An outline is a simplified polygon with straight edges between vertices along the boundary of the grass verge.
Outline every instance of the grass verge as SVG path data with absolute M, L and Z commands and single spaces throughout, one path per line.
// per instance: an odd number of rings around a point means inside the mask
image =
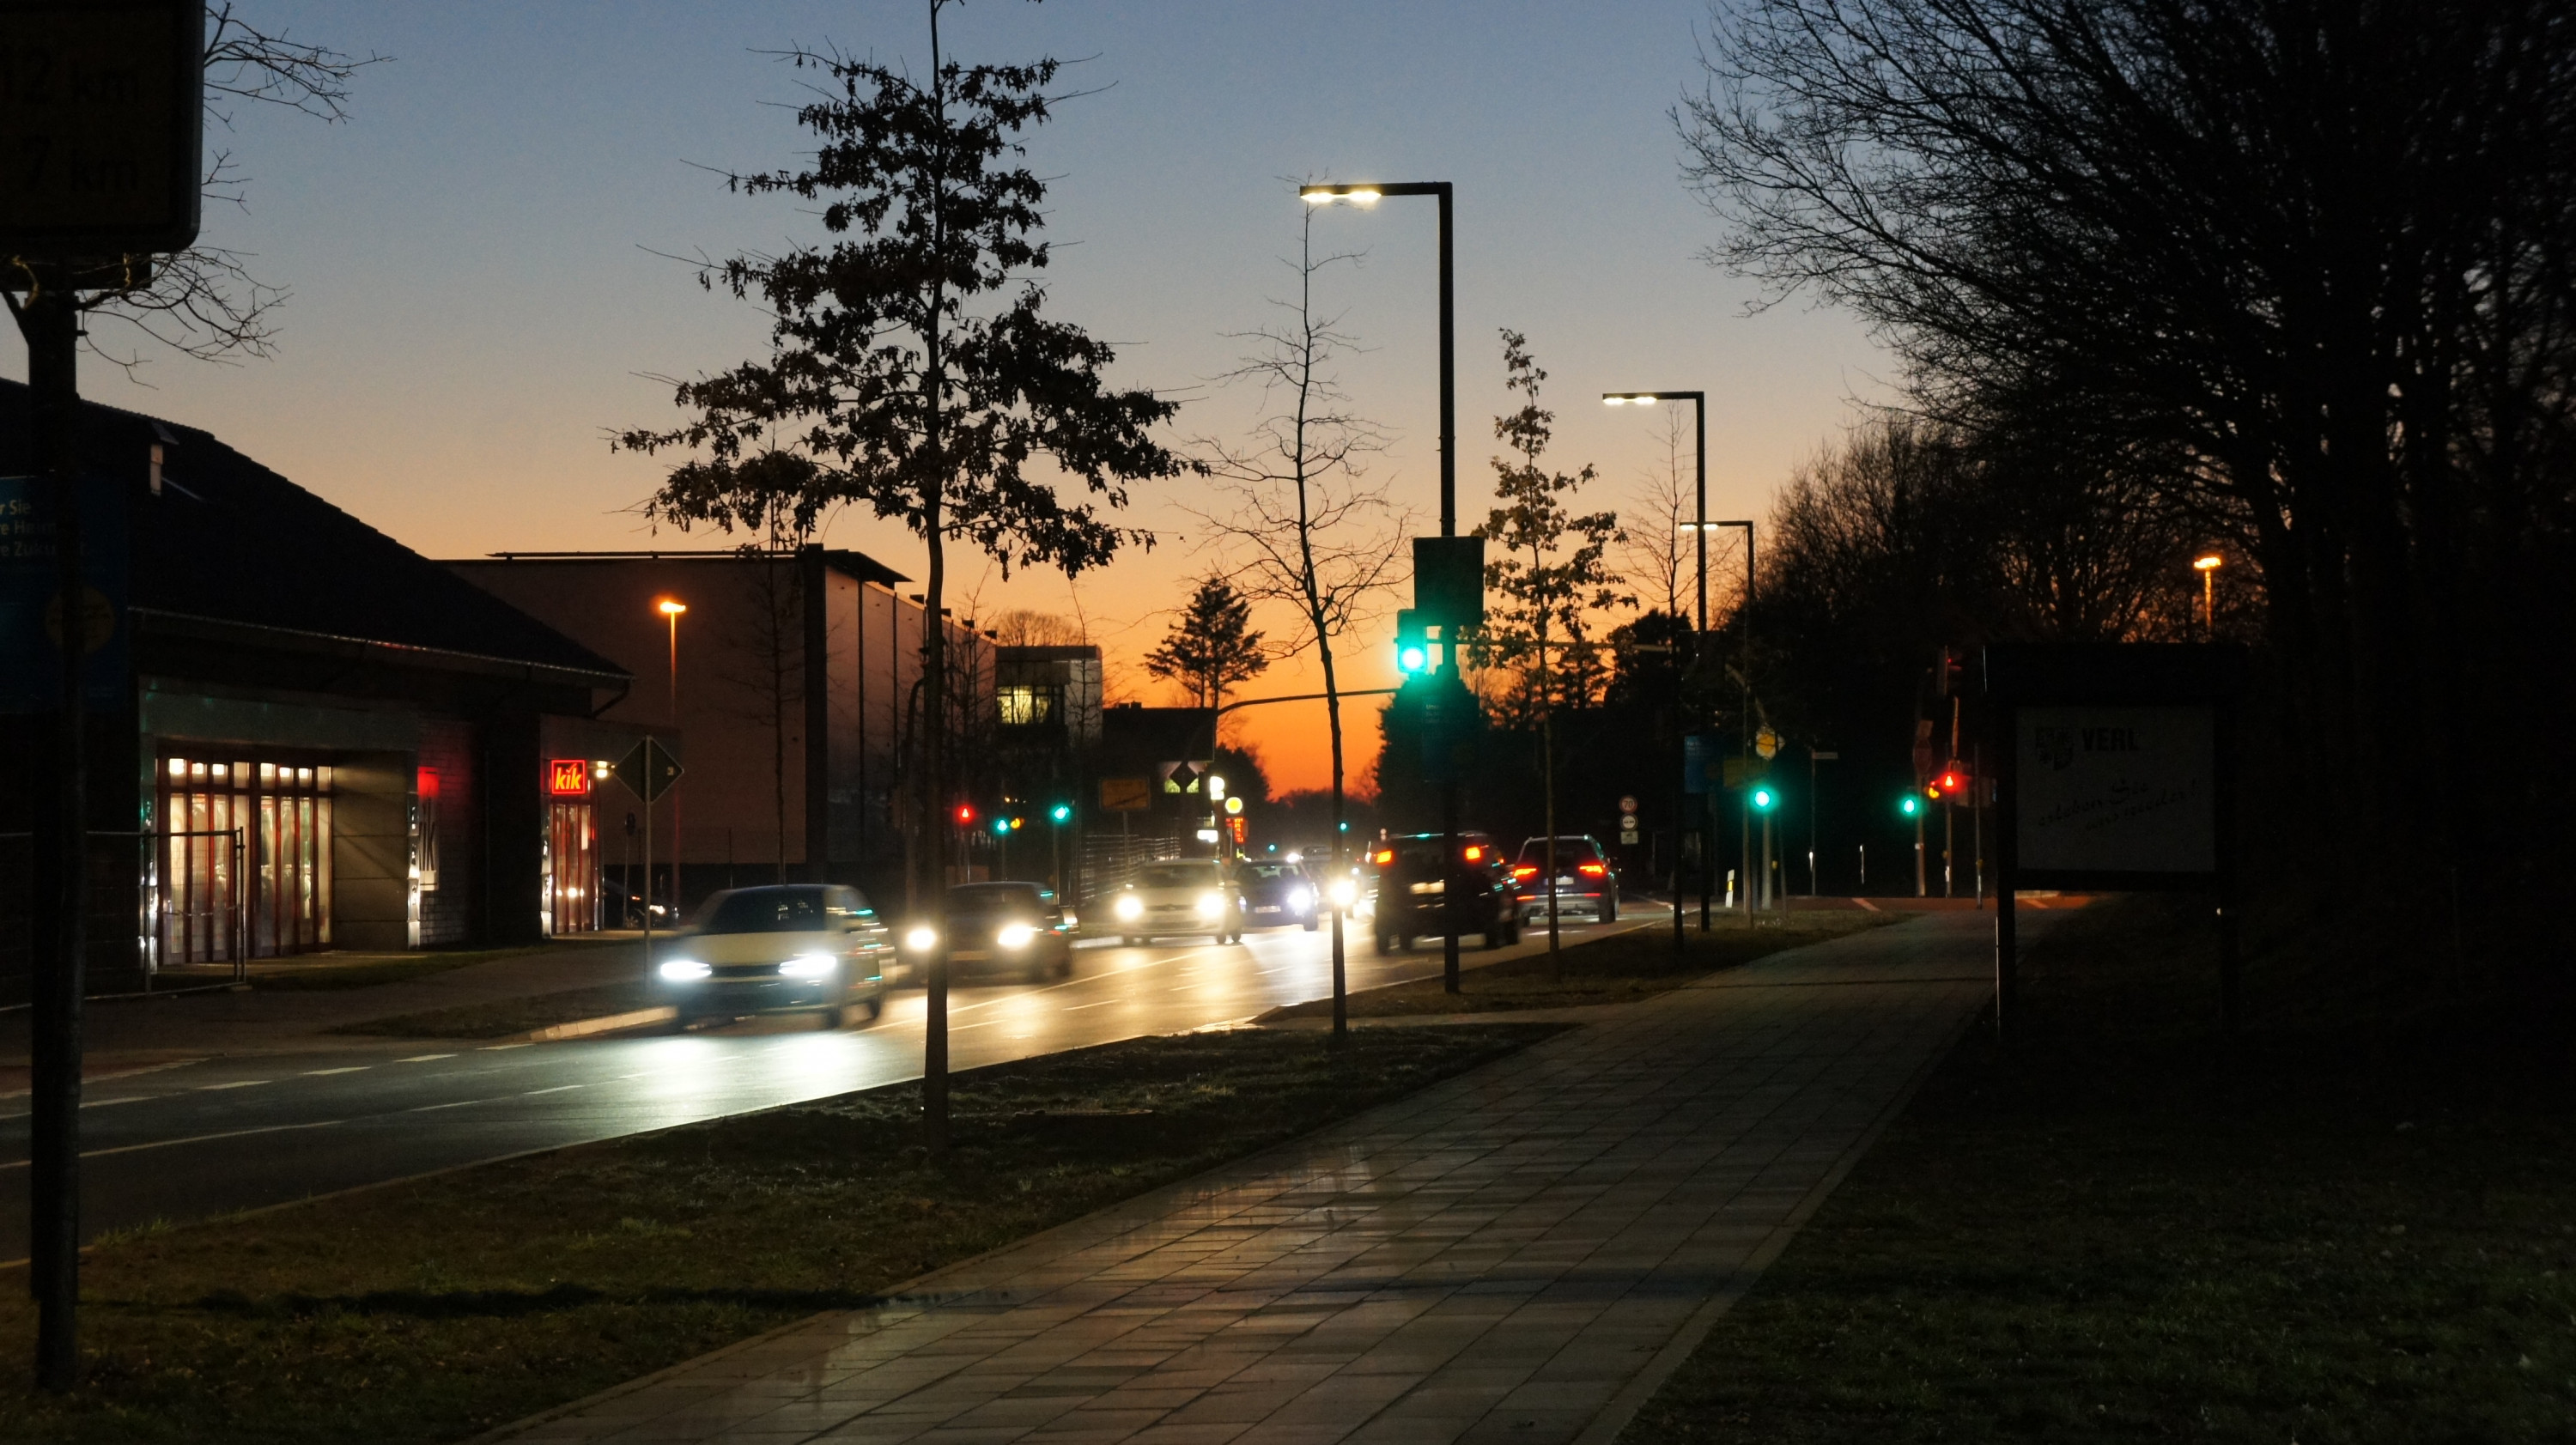
M 668 1001 L 649 982 L 631 981 L 362 1021 L 332 1030 L 339 1034 L 405 1038 L 473 1040 L 511 1037 L 549 1026 L 649 1008 Z
M 393 954 L 327 955 L 251 964 L 247 980 L 254 991 L 309 991 L 359 989 L 412 980 L 492 961 L 535 954 L 578 951 L 612 945 L 623 940 L 565 939 L 538 944 L 485 949 Z M 230 981 L 233 969 L 228 966 L 182 966 L 165 970 L 161 977 L 173 983 Z
M 1669 927 L 1649 927 L 1565 944 L 1561 975 L 1543 951 L 1483 966 L 1467 960 L 1461 974 L 1461 993 L 1447 994 L 1439 977 L 1421 979 L 1352 993 L 1346 1002 L 1351 1017 L 1411 1017 L 1593 1005 L 1628 1002 L 1680 986 L 1711 971 L 1899 920 L 1884 913 L 1821 912 L 1789 914 L 1786 926 L 1720 926 L 1703 935 L 1694 925 L 1685 930 L 1683 956 L 1676 962 Z M 1260 1016 L 1260 1022 L 1331 1016 L 1328 998 L 1275 1008 Z
M 2068 919 L 2032 951 L 2024 989 L 2029 1043 L 2010 1056 L 1974 1031 L 1832 1199 L 1620 1438 L 1625 1445 L 1711 1441 L 2160 1440 L 2275 1442 L 2567 1441 L 2576 1437 L 2576 1091 L 2567 1050 L 2569 1008 L 2465 1001 L 2374 1016 L 2333 1016 L 2253 989 L 2251 1017 L 2286 1021 L 2230 1043 L 2216 1025 L 2206 924 L 2173 902 L 2125 898 Z
M 977 1070 L 956 1077 L 956 1148 L 935 1164 L 918 1147 L 918 1085 L 904 1085 L 518 1160 L 266 1213 L 103 1240 L 84 1270 L 84 1386 L 61 1400 L 29 1394 L 17 1378 L 0 1395 L 0 1439 L 86 1442 L 427 1442 L 454 1440 L 608 1387 L 823 1309 L 861 1305 L 893 1284 L 1308 1131 L 1507 1053 L 1554 1031 L 1545 1025 L 1371 1030 L 1337 1052 L 1316 1036 L 1251 1030 L 1145 1039 Z M 14 1290 L 0 1301 L 0 1354 L 23 1362 L 32 1350 L 33 1312 Z

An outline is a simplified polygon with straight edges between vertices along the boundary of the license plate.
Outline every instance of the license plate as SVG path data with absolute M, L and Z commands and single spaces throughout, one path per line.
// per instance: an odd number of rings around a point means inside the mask
M 1256 906 L 1253 911 L 1257 914 L 1276 914 L 1282 911 L 1279 906 Z
M 953 962 L 978 962 L 987 961 L 991 955 L 985 950 L 955 950 L 949 955 Z

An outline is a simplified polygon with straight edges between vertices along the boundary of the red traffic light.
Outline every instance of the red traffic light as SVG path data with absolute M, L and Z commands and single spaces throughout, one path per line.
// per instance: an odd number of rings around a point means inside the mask
M 961 825 L 971 825 L 977 817 L 976 809 L 970 804 L 960 803 L 953 809 L 952 816 L 955 822 Z
M 1966 792 L 1971 786 L 1971 778 L 1965 769 L 1954 763 L 1927 781 L 1925 789 L 1927 795 L 1936 799 Z

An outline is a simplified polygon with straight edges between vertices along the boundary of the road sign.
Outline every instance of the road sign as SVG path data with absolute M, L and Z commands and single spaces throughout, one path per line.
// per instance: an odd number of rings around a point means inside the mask
M 1099 784 L 1101 804 L 1104 810 L 1116 812 L 1140 812 L 1149 810 L 1152 796 L 1152 785 L 1150 780 L 1142 778 L 1103 778 Z
M 1207 761 L 1178 761 L 1158 763 L 1156 771 L 1161 793 L 1172 796 L 1197 795 L 1202 791 L 1203 778 L 1213 764 Z
M 1684 749 L 1682 791 L 1687 795 L 1703 794 L 1706 790 L 1706 762 L 1709 751 L 1705 735 L 1694 733 L 1684 736 Z
M 1619 800 L 1618 807 L 1620 812 L 1624 814 L 1633 814 L 1637 812 L 1639 807 L 1638 800 L 1632 795 L 1623 795 Z
M 1443 644 L 1455 642 L 1456 631 L 1480 628 L 1484 621 L 1483 538 L 1472 536 L 1418 537 L 1413 539 L 1415 609 L 1423 622 L 1442 627 Z
M 1755 740 L 1755 751 L 1759 757 L 1767 761 L 1777 755 L 1781 746 L 1781 740 L 1774 730 L 1765 726 L 1757 732 Z
M 1624 845 L 1636 845 L 1640 840 L 1640 834 L 1634 829 L 1625 829 L 1619 835 L 1619 842 Z
M 631 792 L 647 803 L 658 801 L 682 775 L 681 765 L 654 739 L 649 737 L 634 748 L 612 768 L 612 775 Z
M 0 8 L 6 43 L 0 46 L 0 189 L 0 252 L 59 259 L 97 260 L 132 253 L 176 252 L 193 244 L 200 223 L 204 0 L 8 0 Z
M 1765 758 L 1749 759 L 1737 757 L 1723 759 L 1722 774 L 1723 787 L 1729 790 L 1736 790 L 1766 780 L 1770 773 L 1769 759 Z

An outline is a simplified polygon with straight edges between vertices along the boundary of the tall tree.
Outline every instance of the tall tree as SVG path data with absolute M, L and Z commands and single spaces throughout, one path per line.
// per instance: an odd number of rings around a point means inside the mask
M 1201 442 L 1211 472 L 1233 504 L 1224 513 L 1197 512 L 1229 549 L 1246 558 L 1245 591 L 1250 598 L 1288 605 L 1300 623 L 1287 652 L 1313 651 L 1323 676 L 1330 745 L 1330 879 L 1342 879 L 1347 766 L 1336 641 L 1373 613 L 1396 573 L 1406 518 L 1389 503 L 1383 487 L 1365 482 L 1360 461 L 1385 445 L 1377 426 L 1356 414 L 1334 375 L 1337 359 L 1355 347 L 1333 317 L 1317 311 L 1313 286 L 1320 271 L 1357 258 L 1348 252 L 1317 257 L 1311 248 L 1314 207 L 1304 207 L 1295 300 L 1274 302 L 1280 321 L 1244 334 L 1254 351 L 1228 378 L 1260 388 L 1266 409 L 1246 443 Z M 1337 906 L 1332 910 L 1330 944 L 1337 1038 L 1346 1033 L 1344 918 Z
M 1043 314 L 1045 181 L 1023 164 L 1023 133 L 1049 119 L 1057 61 L 968 66 L 942 56 L 938 19 L 951 0 L 928 0 L 930 67 L 920 79 L 891 65 L 799 48 L 785 55 L 796 68 L 820 72 L 822 94 L 795 114 L 819 144 L 807 166 L 730 177 L 735 192 L 815 203 L 830 243 L 735 258 L 700 269 L 700 284 L 758 301 L 774 315 L 769 356 L 674 386 L 679 407 L 695 414 L 680 428 L 628 430 L 617 444 L 649 453 L 689 450 L 647 509 L 678 526 L 785 507 L 806 531 L 832 506 L 862 505 L 915 531 L 927 548 L 922 716 L 946 718 L 949 668 L 941 616 L 948 542 L 963 539 L 1008 567 L 1046 565 L 1077 574 L 1151 534 L 1111 524 L 1097 509 L 1124 507 L 1133 482 L 1176 475 L 1185 465 L 1150 435 L 1178 404 L 1107 382 L 1113 348 Z M 925 728 L 912 822 L 916 876 L 934 898 L 945 888 L 947 850 L 945 728 Z M 931 1016 L 925 1055 L 925 1117 L 932 1148 L 947 1140 L 946 945 L 927 959 Z M 1068 502 L 1058 477 L 1092 498 Z
M 1481 662 L 1517 669 L 1517 710 L 1540 730 L 1546 825 L 1544 855 L 1551 968 L 1562 967 L 1556 894 L 1554 713 L 1560 698 L 1560 672 L 1551 662 L 1551 652 L 1571 653 L 1581 659 L 1571 671 L 1588 700 L 1603 667 L 1586 639 L 1586 612 L 1635 602 L 1618 594 L 1606 562 L 1607 549 L 1621 537 L 1615 512 L 1576 515 L 1571 509 L 1577 493 L 1597 479 L 1592 465 L 1571 474 L 1549 470 L 1544 460 L 1553 438 L 1554 415 L 1539 404 L 1540 388 L 1546 378 L 1519 332 L 1501 331 L 1507 387 L 1522 396 L 1520 407 L 1495 419 L 1495 431 L 1516 456 L 1495 459 L 1497 506 L 1475 534 L 1500 544 L 1500 556 L 1487 561 L 1486 587 L 1504 599 L 1504 606 L 1489 613 L 1478 647 Z
M 2537 784 L 2516 748 L 2427 748 L 2429 737 L 2517 735 L 2522 719 L 2576 706 L 2576 681 L 2549 649 L 2576 618 L 2562 578 L 2576 556 L 2576 303 L 2576 33 L 2562 5 L 2533 0 L 2270 5 L 2249 0 L 1759 0 L 1715 11 L 1707 91 L 1680 112 L 1689 180 L 1729 227 L 1713 258 L 1788 294 L 1806 287 L 1865 316 L 1905 361 L 1917 403 L 1945 421 L 2083 428 L 2108 450 L 2135 445 L 2173 456 L 2145 482 L 2229 540 L 2259 568 L 2283 752 L 2319 845 L 2279 851 L 2320 863 L 2314 882 L 2384 882 L 2382 837 L 2425 837 L 2457 857 L 2471 839 L 2517 838 L 2465 873 L 2506 907 L 2547 887 L 2515 873 L 2564 850 L 2565 776 Z
M 1265 634 L 1250 627 L 1251 602 L 1222 575 L 1212 575 L 1202 580 L 1173 620 L 1164 638 L 1143 660 L 1149 674 L 1181 683 L 1189 690 L 1194 707 L 1221 708 L 1226 689 L 1266 670 L 1271 659 L 1264 646 Z

